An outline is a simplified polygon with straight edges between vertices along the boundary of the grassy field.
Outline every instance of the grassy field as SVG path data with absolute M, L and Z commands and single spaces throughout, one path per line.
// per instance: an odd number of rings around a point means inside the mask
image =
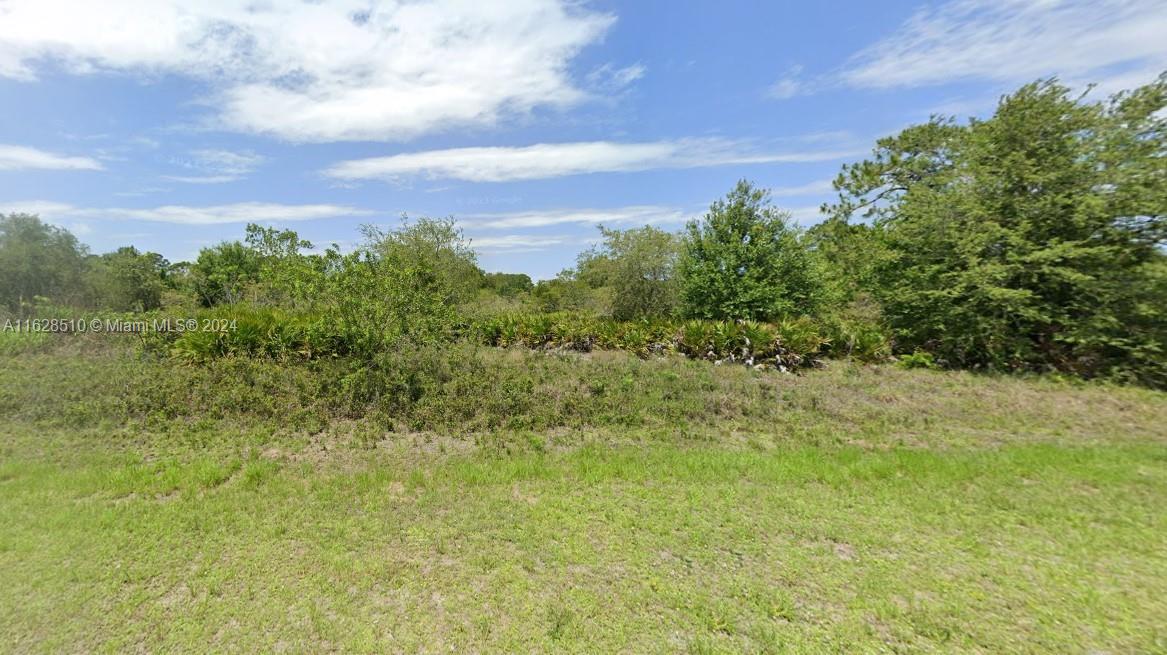
M 458 354 L 451 372 L 438 369 L 408 397 L 325 392 L 353 371 L 240 361 L 195 368 L 80 343 L 9 350 L 0 367 L 0 648 L 15 652 L 237 651 L 320 652 L 1164 652 L 1167 642 L 1167 395 L 1136 389 L 832 363 L 826 370 L 791 376 L 684 361 L 478 350 Z

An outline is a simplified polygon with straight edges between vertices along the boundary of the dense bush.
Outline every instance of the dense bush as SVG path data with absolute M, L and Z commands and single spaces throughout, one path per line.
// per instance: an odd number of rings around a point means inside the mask
M 725 198 L 714 203 L 701 221 L 692 221 L 687 226 L 683 254 L 680 261 L 680 273 L 685 313 L 691 317 L 713 319 L 777 320 L 786 317 L 813 313 L 819 300 L 820 283 L 811 257 L 789 215 L 769 204 L 768 193 L 742 180 Z
M 35 216 L 24 214 L 0 215 L 0 305 L 19 312 L 23 306 L 31 305 L 37 297 L 50 297 L 58 301 L 84 303 L 89 295 L 85 278 L 86 250 L 68 230 L 46 224 Z
M 231 356 L 244 356 L 308 360 L 355 355 L 370 361 L 387 350 L 405 351 L 461 341 L 501 348 L 519 346 L 530 349 L 560 349 L 572 351 L 620 350 L 643 358 L 677 352 L 691 358 L 784 370 L 813 365 L 826 356 L 852 357 L 864 361 L 887 360 L 891 350 L 888 336 L 877 325 L 848 321 L 817 322 L 803 317 L 770 324 L 751 321 L 657 320 L 623 321 L 570 312 L 505 314 L 433 325 L 424 334 L 416 328 L 407 332 L 387 330 L 382 334 L 354 330 L 327 313 L 292 313 L 276 308 L 257 308 L 245 305 L 201 312 L 199 320 L 224 327 L 219 330 L 147 335 L 147 347 L 195 363 Z
M 210 307 L 215 305 L 236 303 L 244 300 L 247 289 L 258 281 L 261 268 L 261 259 L 259 253 L 239 242 L 224 242 L 214 247 L 203 249 L 190 269 L 190 283 L 197 301 L 201 306 Z
M 599 246 L 585 251 L 578 258 L 574 278 L 593 288 L 607 287 L 610 291 L 609 312 L 616 319 L 625 320 L 652 317 L 666 317 L 676 314 L 679 306 L 679 280 L 675 272 L 681 243 L 679 236 L 651 226 L 624 230 L 613 230 L 600 226 L 602 241 Z
M 101 255 L 92 265 L 92 278 L 98 305 L 118 311 L 147 311 L 161 307 L 168 265 L 167 261 L 156 253 L 143 253 L 132 247 L 123 247 L 114 252 Z

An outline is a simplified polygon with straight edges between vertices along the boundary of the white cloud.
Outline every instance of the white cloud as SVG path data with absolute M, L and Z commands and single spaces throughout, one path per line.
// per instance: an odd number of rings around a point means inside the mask
M 916 12 L 895 34 L 852 56 L 839 79 L 850 86 L 877 88 L 912 87 L 972 78 L 1015 83 L 1055 74 L 1074 85 L 1097 81 L 1108 91 L 1151 81 L 1167 64 L 1167 3 L 1157 0 L 956 0 L 935 8 L 926 7 Z
M 383 140 L 406 139 L 456 125 L 489 125 L 506 115 L 526 113 L 537 107 L 567 107 L 588 97 L 570 79 L 569 64 L 581 49 L 599 40 L 616 19 L 571 0 L 431 0 L 420 2 L 381 0 L 338 0 L 334 2 L 223 0 L 193 3 L 182 0 L 5 0 L 0 25 L 0 76 L 33 81 L 42 69 L 55 65 L 74 75 L 117 70 L 148 76 L 176 74 L 209 81 L 217 92 L 211 102 L 223 127 L 298 141 Z
M 55 218 L 67 215 L 75 209 L 72 205 L 52 201 L 34 200 L 32 201 L 8 202 L 0 202 L 0 214 L 22 213 L 39 215 L 43 218 L 51 217 Z
M 497 229 L 527 228 L 566 224 L 617 225 L 643 225 L 663 223 L 680 223 L 688 217 L 682 210 L 671 207 L 648 205 L 604 209 L 557 209 L 471 215 L 459 217 L 459 224 L 472 228 Z
M 64 156 L 29 147 L 0 144 L 0 170 L 46 169 L 59 170 L 102 170 L 102 165 L 96 160 L 88 157 Z
M 830 180 L 822 180 L 797 186 L 775 187 L 770 189 L 771 196 L 776 197 L 784 197 L 825 194 L 833 191 L 833 182 Z
M 217 184 L 235 181 L 252 172 L 266 161 L 265 157 L 249 151 L 235 152 L 216 149 L 201 149 L 190 152 L 191 158 L 175 159 L 174 163 L 203 174 L 199 175 L 163 175 L 162 178 L 171 181 L 192 184 Z
M 162 178 L 169 181 L 191 184 L 217 184 L 237 181 L 240 177 L 233 175 L 219 175 L 197 176 L 187 176 L 163 175 Z
M 806 83 L 800 78 L 803 68 L 801 65 L 796 65 L 789 68 L 784 75 L 767 90 L 767 95 L 772 98 L 777 99 L 788 99 L 803 94 L 807 92 Z
M 614 92 L 623 89 L 644 76 L 647 69 L 644 65 L 638 63 L 630 66 L 618 68 L 609 62 L 589 72 L 586 79 L 590 86 L 609 92 Z
M 666 168 L 695 168 L 708 166 L 829 161 L 855 155 L 853 151 L 760 152 L 748 143 L 720 139 L 685 139 L 681 140 L 637 143 L 591 142 L 540 144 L 522 147 L 475 147 L 428 151 L 340 162 L 325 171 L 328 176 L 347 180 L 376 179 L 392 181 L 420 175 L 433 179 L 456 179 L 475 182 L 496 182 L 538 179 L 599 172 L 627 172 Z
M 509 235 L 484 237 L 470 237 L 471 245 L 475 250 L 485 254 L 536 252 L 563 245 L 577 245 L 584 242 L 578 237 L 513 234 Z
M 63 218 L 126 219 L 193 225 L 204 225 L 274 221 L 298 221 L 328 218 L 363 216 L 370 215 L 372 211 L 352 207 L 327 204 L 288 205 L 273 203 L 249 202 L 210 206 L 194 206 L 172 205 L 149 208 L 88 208 L 48 201 L 26 201 L 22 202 L 0 202 L 0 213 L 18 212 L 35 213 L 47 219 L 58 220 Z
M 817 206 L 807 206 L 791 208 L 781 208 L 790 214 L 791 221 L 802 226 L 809 226 L 820 222 L 824 217 L 821 213 L 821 207 Z
M 191 152 L 195 159 L 194 167 L 203 170 L 213 171 L 225 175 L 242 175 L 252 172 L 262 164 L 267 158 L 249 151 L 235 152 L 217 149 L 201 149 Z
M 374 212 L 351 207 L 325 204 L 287 205 L 274 203 L 248 202 L 225 205 L 199 207 L 175 205 L 146 209 L 124 209 L 92 210 L 108 216 L 152 221 L 185 224 L 215 224 L 272 221 L 296 221 L 369 215 Z

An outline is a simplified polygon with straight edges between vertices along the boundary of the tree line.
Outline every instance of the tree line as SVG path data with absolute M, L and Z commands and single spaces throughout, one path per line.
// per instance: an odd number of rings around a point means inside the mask
M 601 241 L 555 278 L 534 283 L 527 275 L 484 272 L 454 219 L 417 219 L 394 229 L 366 226 L 362 246 L 348 254 L 333 246 L 317 252 L 294 232 L 249 224 L 244 239 L 203 249 L 195 262 L 171 264 L 158 255 L 129 248 L 93 256 L 69 232 L 24 214 L 0 218 L 0 305 L 23 312 L 43 296 L 58 305 L 144 311 L 168 305 L 273 305 L 294 311 L 330 313 L 352 339 L 382 344 L 386 328 L 396 337 L 438 338 L 459 315 L 528 311 L 575 311 L 627 321 L 683 318 L 772 322 L 798 317 L 844 317 L 886 330 L 900 354 L 922 353 L 949 367 L 1062 372 L 1088 377 L 1105 376 L 1167 387 L 1167 74 L 1151 84 L 1095 103 L 1052 80 L 1038 81 L 1004 97 L 991 117 L 963 122 L 940 116 L 878 141 L 870 159 L 845 165 L 835 181 L 837 200 L 822 207 L 827 220 L 804 230 L 771 201 L 766 191 L 744 180 L 678 233 L 651 226 L 622 230 L 600 227 Z

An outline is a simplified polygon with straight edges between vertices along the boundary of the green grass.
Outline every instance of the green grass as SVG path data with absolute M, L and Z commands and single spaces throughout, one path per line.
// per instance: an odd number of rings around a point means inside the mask
M 1167 396 L 1144 390 L 843 364 L 795 378 L 691 362 L 485 354 L 500 379 L 533 381 L 510 396 L 546 404 L 552 376 L 569 401 L 591 384 L 611 385 L 605 401 L 571 412 L 562 404 L 540 410 L 540 428 L 483 427 L 498 408 L 478 409 L 479 431 L 442 431 L 450 415 L 405 408 L 416 429 L 319 401 L 307 377 L 322 371 L 288 366 L 248 370 L 269 388 L 267 406 L 227 381 L 226 369 L 177 367 L 119 351 L 91 354 L 49 349 L 0 360 L 0 413 L 0 649 L 17 652 L 232 651 L 341 652 L 1159 652 L 1167 645 Z M 630 405 L 642 420 L 630 426 L 618 405 Z M 136 376 L 157 375 L 153 397 Z M 206 396 L 217 385 L 233 402 Z M 136 399 L 116 401 L 129 388 Z

